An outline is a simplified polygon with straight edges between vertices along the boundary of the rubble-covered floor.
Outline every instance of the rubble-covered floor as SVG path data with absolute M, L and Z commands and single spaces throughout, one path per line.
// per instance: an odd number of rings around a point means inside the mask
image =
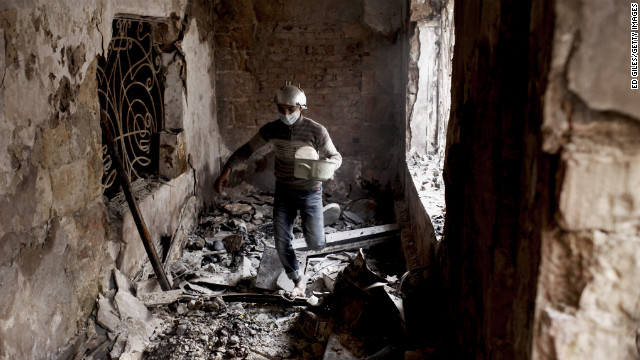
M 189 235 L 181 258 L 166 264 L 167 275 L 172 279 L 174 291 L 161 292 L 149 265 L 135 277 L 130 286 L 114 271 L 117 287 L 100 299 L 95 322 L 107 330 L 99 330 L 87 343 L 101 345 L 92 350 L 86 343 L 85 358 L 162 359 L 334 359 L 363 358 L 376 354 L 386 359 L 397 351 L 398 334 L 402 333 L 402 309 L 399 291 L 404 262 L 400 250 L 398 229 L 392 225 L 394 214 L 383 211 L 393 206 L 380 206 L 375 199 L 361 199 L 338 205 L 327 211 L 325 233 L 336 238 L 354 231 L 361 233 L 381 228 L 388 232 L 361 238 L 366 248 L 361 250 L 347 243 L 346 248 L 322 254 L 300 252 L 299 259 L 308 279 L 307 296 L 291 302 L 284 294 L 294 286 L 282 273 L 279 262 L 270 269 L 267 257 L 274 258 L 272 226 L 273 197 L 269 194 L 256 192 L 249 188 L 238 191 L 223 199 L 209 211 L 200 215 L 198 227 Z M 142 306 L 133 304 L 135 311 L 128 310 L 124 299 L 137 298 Z M 298 218 L 294 231 L 295 238 L 303 237 Z M 158 302 L 154 296 L 165 296 Z
M 414 154 L 407 158 L 407 165 L 413 181 L 418 191 L 419 196 L 432 223 L 437 241 L 442 240 L 444 228 L 444 219 L 446 210 L 444 197 L 445 195 L 444 182 L 442 176 L 444 164 L 444 157 L 434 154 L 424 155 Z

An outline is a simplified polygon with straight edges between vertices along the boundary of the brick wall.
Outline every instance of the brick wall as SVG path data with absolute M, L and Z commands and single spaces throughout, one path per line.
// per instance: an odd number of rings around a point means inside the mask
M 400 138 L 399 127 L 401 103 L 400 73 L 401 47 L 397 45 L 395 39 L 398 30 L 400 9 L 394 12 L 393 1 L 356 1 L 347 3 L 333 0 L 288 2 L 243 1 L 217 1 L 215 23 L 218 120 L 226 153 L 220 161 L 225 161 L 230 153 L 249 139 L 263 125 L 277 118 L 272 98 L 275 90 L 287 81 L 301 85 L 307 96 L 308 108 L 304 114 L 326 126 L 336 146 L 344 158 L 343 166 L 336 175 L 336 179 L 324 185 L 338 196 L 359 197 L 362 183 L 372 183 L 384 188 L 395 175 Z M 263 188 L 271 188 L 273 182 L 271 162 L 267 153 L 249 162 L 247 172 L 236 172 L 235 180 L 248 182 Z

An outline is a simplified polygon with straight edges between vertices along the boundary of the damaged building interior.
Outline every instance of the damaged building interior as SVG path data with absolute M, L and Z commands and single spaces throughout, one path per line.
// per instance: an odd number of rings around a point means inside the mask
M 637 65 L 637 6 L 625 1 L 575 0 L 151 0 L 0 0 L 0 238 L 0 359 L 640 359 L 640 104 L 633 86 L 634 33 Z M 307 285 L 305 296 L 289 297 L 294 284 L 284 272 L 274 244 L 274 147 L 265 145 L 232 172 L 228 186 L 219 194 L 213 187 L 228 158 L 264 126 L 278 118 L 273 93 L 288 82 L 303 89 L 308 103 L 302 114 L 325 126 L 343 163 L 322 186 L 326 248 L 316 250 L 305 242 L 300 218 L 295 220 L 293 246 Z

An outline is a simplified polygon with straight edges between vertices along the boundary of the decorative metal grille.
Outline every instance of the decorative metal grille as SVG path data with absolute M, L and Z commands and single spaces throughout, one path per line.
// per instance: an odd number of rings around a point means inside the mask
M 117 18 L 114 22 L 112 39 L 106 59 L 100 58 L 97 74 L 99 98 L 102 112 L 106 115 L 107 123 L 102 126 L 109 126 L 124 167 L 131 181 L 155 172 L 157 168 L 157 144 L 154 135 L 163 128 L 163 87 L 160 81 L 159 73 L 161 69 L 161 53 L 153 43 L 153 25 L 140 19 Z M 117 191 L 116 173 L 112 163 L 111 155 L 107 151 L 107 146 L 102 145 L 104 172 L 103 183 L 103 192 Z M 103 133 L 103 144 L 107 143 Z

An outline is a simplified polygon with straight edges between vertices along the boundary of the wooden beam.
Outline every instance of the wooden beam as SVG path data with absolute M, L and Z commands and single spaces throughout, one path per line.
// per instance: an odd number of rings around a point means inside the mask
M 316 255 L 348 250 L 368 247 L 386 241 L 395 237 L 400 233 L 400 226 L 396 224 L 383 225 L 358 229 L 334 233 L 326 235 L 326 248 L 319 250 L 314 250 L 308 247 L 304 238 L 293 239 L 293 247 L 295 251 L 303 253 L 307 255 Z

